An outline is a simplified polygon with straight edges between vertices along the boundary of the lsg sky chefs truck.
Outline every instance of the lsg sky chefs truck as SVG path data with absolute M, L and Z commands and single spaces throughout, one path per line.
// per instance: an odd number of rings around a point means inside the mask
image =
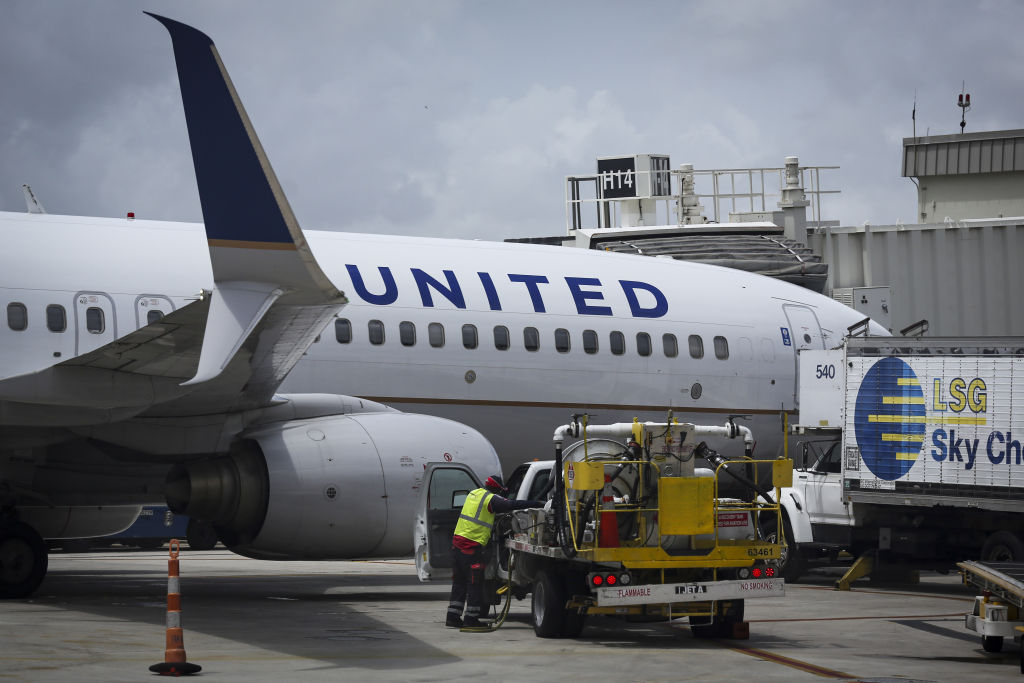
M 859 557 L 874 550 L 880 559 L 904 559 L 937 566 L 959 560 L 1024 562 L 1024 403 L 1024 338 L 939 338 L 851 337 L 841 349 L 801 351 L 799 361 L 799 429 L 805 436 L 805 463 L 798 452 L 794 485 L 781 493 L 787 547 L 781 573 L 791 580 L 800 575 L 808 558 L 847 550 Z
M 776 575 L 775 560 L 781 555 L 781 543 L 760 536 L 759 527 L 778 518 L 777 488 L 792 481 L 792 461 L 779 459 L 770 466 L 771 481 L 758 482 L 750 455 L 754 441 L 749 429 L 731 422 L 723 426 L 700 426 L 676 421 L 587 425 L 584 416 L 554 431 L 555 459 L 522 463 L 507 479 L 513 498 L 550 501 L 545 509 L 518 510 L 495 525 L 494 559 L 489 564 L 491 595 L 502 588 L 519 599 L 531 595 L 531 619 L 539 637 L 578 637 L 588 615 L 600 614 L 646 621 L 685 618 L 696 637 L 745 637 L 744 600 L 784 596 L 784 582 Z M 474 473 L 458 463 L 428 464 L 414 536 L 417 570 L 422 581 L 449 577 L 451 534 L 465 496 L 480 484 Z M 712 436 L 734 438 L 745 454 L 726 457 L 708 449 L 701 439 Z M 746 499 L 719 497 L 719 481 L 734 478 L 746 485 L 751 494 Z

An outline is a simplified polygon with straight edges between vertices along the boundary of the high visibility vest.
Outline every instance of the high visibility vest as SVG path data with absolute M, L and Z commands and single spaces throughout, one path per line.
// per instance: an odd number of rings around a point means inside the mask
M 489 509 L 488 505 L 494 494 L 483 488 L 479 488 L 471 491 L 462 507 L 454 534 L 483 545 L 487 543 L 491 534 L 495 515 Z

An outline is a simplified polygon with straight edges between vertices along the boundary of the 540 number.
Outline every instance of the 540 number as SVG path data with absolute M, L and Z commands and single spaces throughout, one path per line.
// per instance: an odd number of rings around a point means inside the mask
M 830 379 L 834 379 L 836 374 L 836 369 L 834 364 L 816 364 L 816 378 L 821 379 L 825 378 Z

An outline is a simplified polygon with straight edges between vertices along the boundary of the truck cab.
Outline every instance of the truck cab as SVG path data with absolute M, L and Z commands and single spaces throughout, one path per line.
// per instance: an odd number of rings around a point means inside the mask
M 804 465 L 794 471 L 793 486 L 782 488 L 779 503 L 783 511 L 784 535 L 788 546 L 780 563 L 780 572 L 789 581 L 794 581 L 804 572 L 808 561 L 817 558 L 834 559 L 839 552 L 851 548 L 854 521 L 851 504 L 843 501 L 842 451 L 841 441 L 837 440 L 811 441 L 800 444 L 802 452 L 800 460 Z M 773 528 L 764 530 L 769 539 L 775 537 L 778 529 Z

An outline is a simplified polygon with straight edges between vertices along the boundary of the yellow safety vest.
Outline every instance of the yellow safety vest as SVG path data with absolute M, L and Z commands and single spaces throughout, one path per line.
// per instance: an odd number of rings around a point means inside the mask
M 491 534 L 495 515 L 489 509 L 489 503 L 494 494 L 481 487 L 470 492 L 462 508 L 454 534 L 483 545 L 487 543 Z

